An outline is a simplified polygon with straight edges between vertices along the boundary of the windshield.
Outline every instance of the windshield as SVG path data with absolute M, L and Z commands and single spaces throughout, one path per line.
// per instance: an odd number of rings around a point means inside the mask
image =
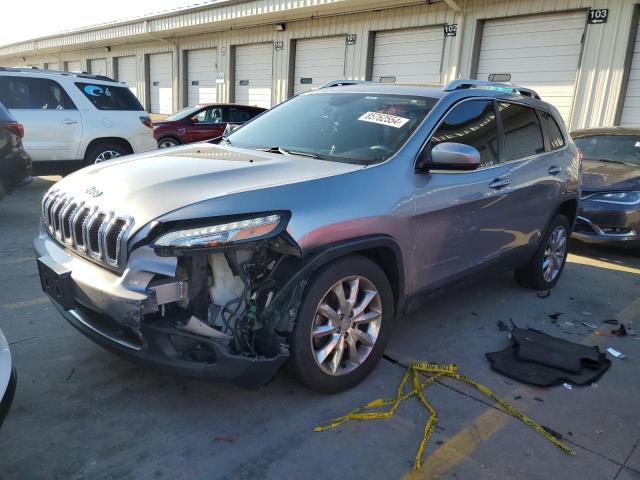
M 325 160 L 340 161 L 367 165 L 383 161 L 397 152 L 437 102 L 434 98 L 379 94 L 360 93 L 317 92 L 298 96 L 265 113 L 228 136 L 230 143 L 234 146 L 253 149 L 272 149 L 278 146 L 281 152 L 306 153 Z
M 573 141 L 581 151 L 585 159 L 615 162 L 620 162 L 640 166 L 640 136 L 634 135 L 596 135 L 587 137 L 577 138 Z
M 189 107 L 179 111 L 167 117 L 165 121 L 173 121 L 180 120 L 184 118 L 193 116 L 197 112 L 203 107 L 197 105 L 195 106 Z

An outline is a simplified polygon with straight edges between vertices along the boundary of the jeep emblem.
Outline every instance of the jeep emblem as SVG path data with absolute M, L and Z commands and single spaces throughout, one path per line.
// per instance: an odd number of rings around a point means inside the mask
M 91 187 L 86 190 L 85 193 L 89 194 L 90 196 L 94 198 L 99 196 L 103 194 L 103 192 L 99 190 L 95 187 Z

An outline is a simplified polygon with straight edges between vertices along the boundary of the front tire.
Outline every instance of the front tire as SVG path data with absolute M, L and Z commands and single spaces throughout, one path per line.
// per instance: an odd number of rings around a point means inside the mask
M 341 258 L 314 273 L 305 291 L 295 327 L 289 338 L 291 348 L 288 368 L 301 383 L 314 390 L 327 393 L 343 391 L 356 385 L 369 375 L 381 358 L 388 340 L 394 315 L 393 296 L 389 282 L 383 270 L 369 258 L 359 255 L 353 255 Z
M 570 226 L 569 221 L 565 215 L 561 214 L 557 214 L 553 219 L 540 243 L 539 247 L 531 261 L 526 265 L 520 268 L 515 271 L 515 276 L 518 283 L 525 287 L 537 290 L 547 290 L 553 288 L 559 279 L 565 266 L 567 255 L 567 244 L 570 233 Z

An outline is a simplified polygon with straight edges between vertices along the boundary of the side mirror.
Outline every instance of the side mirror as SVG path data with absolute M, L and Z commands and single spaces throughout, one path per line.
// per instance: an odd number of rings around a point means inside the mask
M 194 116 L 189 119 L 192 124 L 200 123 L 199 122 L 198 117 L 196 116 Z
M 426 148 L 423 152 L 422 157 L 431 157 L 429 158 L 421 158 L 418 166 L 422 169 L 461 171 L 470 171 L 479 168 L 481 161 L 480 152 L 475 148 L 465 144 L 449 142 L 443 142 L 433 147 L 429 153 Z

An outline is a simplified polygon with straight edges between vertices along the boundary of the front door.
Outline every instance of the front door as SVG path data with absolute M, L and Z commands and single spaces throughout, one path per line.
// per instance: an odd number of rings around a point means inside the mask
M 188 142 L 196 142 L 209 140 L 220 136 L 224 133 L 226 125 L 223 121 L 223 108 L 219 107 L 208 107 L 197 114 L 194 118 L 193 124 L 189 129 L 189 135 Z
M 82 128 L 81 115 L 65 91 L 56 81 L 49 79 L 14 76 L 0 77 L 0 100 L 10 111 L 17 121 L 23 124 L 25 131 L 23 142 L 25 150 L 29 153 L 34 161 L 48 161 L 71 160 L 77 159 L 78 150 L 82 137 Z
M 450 110 L 425 147 L 430 148 L 439 143 L 448 142 L 467 144 L 477 149 L 481 157 L 481 166 L 478 170 L 469 172 L 455 172 L 435 171 L 415 174 L 416 230 L 413 264 L 417 267 L 417 289 L 430 288 L 459 274 L 496 258 L 513 239 L 512 225 L 514 208 L 510 201 L 511 190 L 508 165 L 500 163 L 500 145 L 494 101 L 490 99 L 462 100 Z

